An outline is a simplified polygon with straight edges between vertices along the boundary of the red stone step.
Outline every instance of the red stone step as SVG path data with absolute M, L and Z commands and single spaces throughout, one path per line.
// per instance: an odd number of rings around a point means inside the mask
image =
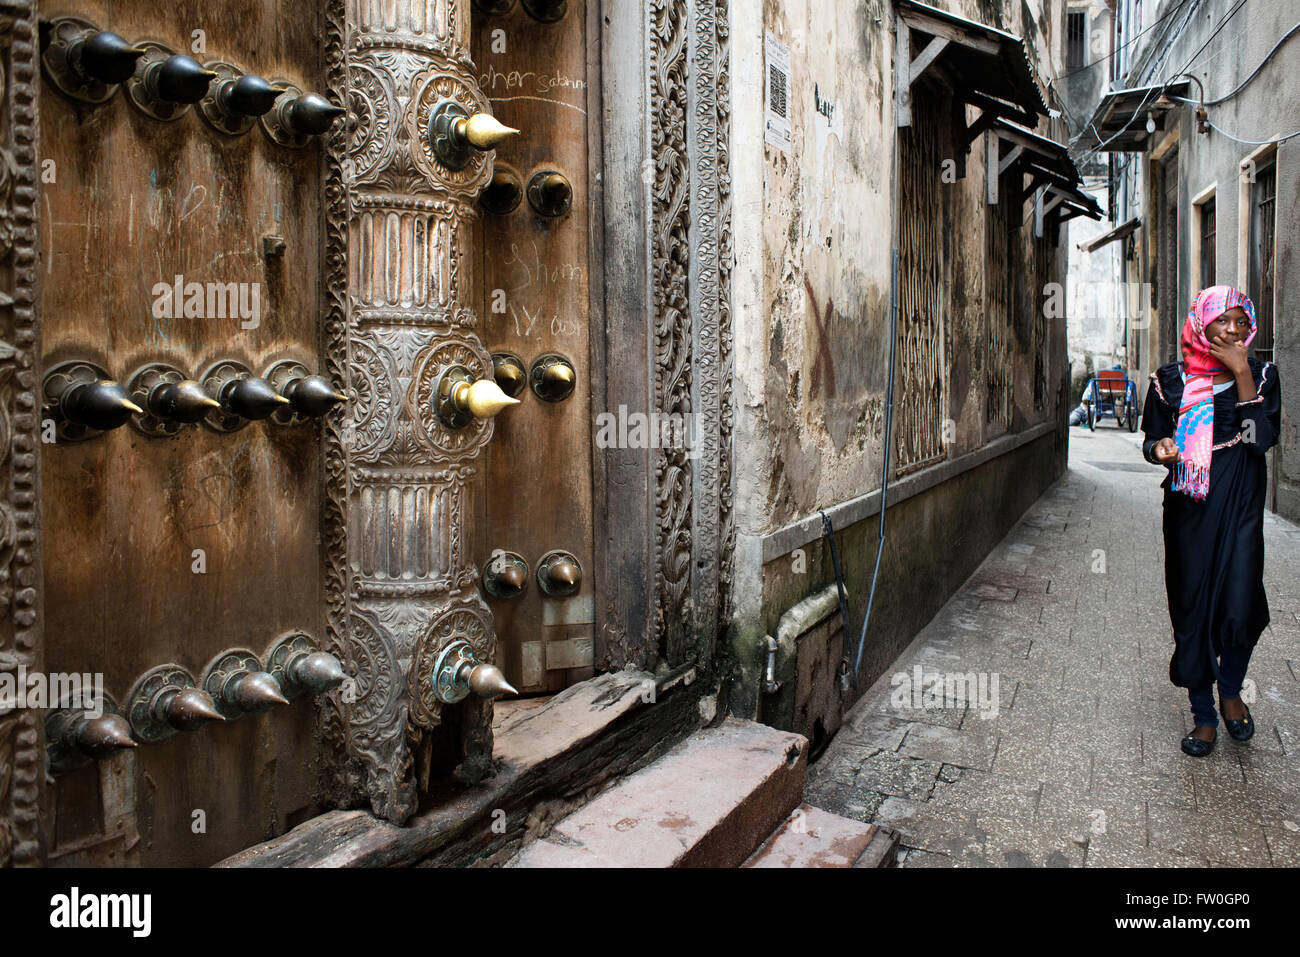
M 868 868 L 887 867 L 893 862 L 899 839 L 898 834 L 890 829 L 849 819 L 806 804 L 801 804 L 782 825 L 743 866 L 749 868 Z
M 740 867 L 801 802 L 808 742 L 804 737 L 760 724 L 729 718 L 717 727 L 698 731 L 648 766 L 631 775 L 557 823 L 548 835 L 526 845 L 507 867 Z

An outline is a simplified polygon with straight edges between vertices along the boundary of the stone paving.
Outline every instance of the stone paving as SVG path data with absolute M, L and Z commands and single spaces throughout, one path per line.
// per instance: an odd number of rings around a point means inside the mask
M 845 816 L 895 827 L 901 834 L 900 867 L 990 866 L 1300 866 L 1300 529 L 1266 513 L 1266 583 L 1273 620 L 1253 654 L 1244 695 L 1256 720 L 1256 735 L 1247 743 L 1234 742 L 1221 725 L 1215 751 L 1203 760 L 1183 755 L 1178 740 L 1193 727 L 1185 691 L 1167 681 L 1172 639 L 1164 596 L 1160 482 L 1164 471 L 1141 460 L 1139 439 L 1107 422 L 1094 432 L 1072 427 L 1070 469 L 1034 506 L 852 711 L 824 755 L 810 770 L 805 800 Z M 931 673 L 974 676 L 927 696 Z

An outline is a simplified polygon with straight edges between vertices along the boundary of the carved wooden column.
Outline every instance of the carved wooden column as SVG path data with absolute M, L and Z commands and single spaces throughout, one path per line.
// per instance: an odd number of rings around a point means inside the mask
M 37 509 L 39 498 L 39 420 L 35 413 L 39 386 L 37 184 L 38 168 L 37 24 L 34 0 L 0 0 L 0 477 L 7 491 L 0 503 L 0 672 L 14 684 L 23 668 L 28 674 L 43 671 L 40 592 L 41 570 Z M 0 689 L 0 866 L 42 864 L 45 852 L 41 821 L 45 765 L 42 712 L 34 708 L 20 708 Z
M 491 379 L 491 359 L 476 334 L 477 319 L 468 305 L 474 285 L 468 246 L 477 195 L 491 175 L 491 154 L 475 153 L 467 167 L 453 172 L 435 160 L 427 135 L 430 113 L 443 100 L 454 100 L 471 112 L 489 112 L 468 54 L 469 0 L 330 0 L 327 11 L 330 80 L 334 95 L 350 109 L 350 129 L 336 134 L 327 184 L 327 315 L 325 347 L 332 373 L 346 382 L 352 396 L 346 417 L 331 423 L 326 439 L 328 584 L 331 640 L 355 680 L 325 702 L 328 800 L 342 806 L 368 803 L 377 815 L 398 823 L 411 816 L 430 774 L 443 774 L 457 764 L 460 778 L 480 779 L 491 766 L 490 703 L 471 696 L 457 705 L 444 705 L 435 697 L 435 660 L 451 640 L 468 640 L 482 660 L 491 661 L 495 640 L 490 615 L 475 586 L 476 574 L 465 553 L 464 520 L 478 455 L 493 434 L 490 418 L 453 431 L 438 422 L 430 405 L 440 371 L 453 362 Z
M 728 0 L 650 0 L 648 35 L 650 139 L 652 178 L 650 204 L 651 321 L 653 364 L 650 396 L 653 409 L 661 413 L 694 416 L 694 448 L 657 450 L 653 463 L 656 539 L 655 631 L 672 666 L 695 658 L 706 671 L 710 666 L 715 638 L 727 619 L 734 539 L 731 462 L 733 361 L 730 316 L 731 236 L 729 151 L 730 101 Z
M 599 466 L 609 478 L 597 482 L 597 525 L 607 546 L 595 572 L 601 616 L 596 659 L 604 668 L 653 667 L 662 657 L 672 668 L 694 663 L 710 681 L 716 638 L 729 621 L 735 544 L 732 463 L 734 357 L 731 324 L 732 236 L 730 154 L 730 0 L 647 0 L 636 19 L 633 4 L 620 16 L 606 18 L 601 31 L 604 100 L 603 131 L 604 248 L 610 251 L 603 266 L 604 304 L 601 374 L 593 388 L 593 408 L 646 410 L 655 414 L 692 416 L 693 448 L 611 449 Z

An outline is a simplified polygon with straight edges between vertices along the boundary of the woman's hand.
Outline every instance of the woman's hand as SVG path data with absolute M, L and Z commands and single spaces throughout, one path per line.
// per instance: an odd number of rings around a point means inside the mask
M 1152 448 L 1152 454 L 1161 465 L 1173 465 L 1180 461 L 1180 453 L 1172 437 L 1166 437 L 1157 441 Z
M 1232 341 L 1219 334 L 1210 342 L 1210 353 L 1221 362 L 1224 367 L 1236 377 L 1249 374 L 1248 354 L 1246 344 L 1242 341 Z

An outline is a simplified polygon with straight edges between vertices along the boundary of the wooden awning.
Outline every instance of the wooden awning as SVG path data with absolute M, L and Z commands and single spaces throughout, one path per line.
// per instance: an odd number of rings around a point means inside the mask
M 1049 113 L 1033 73 L 1023 39 L 1016 36 L 912 0 L 897 0 L 897 30 L 895 56 L 895 114 L 898 127 L 911 125 L 910 89 L 926 71 L 937 66 L 951 79 L 955 98 L 981 109 L 984 116 L 1009 116 L 1028 126 L 1036 126 L 1038 116 Z M 986 127 L 976 122 L 967 138 L 969 143 Z
M 1061 224 L 1079 216 L 1100 220 L 1103 214 L 1100 206 L 1092 196 L 1073 186 L 1047 185 L 1035 190 L 1032 195 L 1033 229 L 1036 238 L 1050 233 L 1055 244 Z
M 1103 218 L 1103 210 L 1093 196 L 1075 187 L 1062 187 L 1048 186 L 1044 192 L 1044 214 L 1049 213 L 1056 207 L 1060 207 L 1059 219 L 1063 221 L 1082 215 L 1098 221 Z
M 1118 226 L 1104 234 L 1086 243 L 1079 244 L 1078 248 L 1084 252 L 1093 252 L 1113 242 L 1126 238 L 1138 229 L 1140 225 L 1140 218 L 1135 217 Z
M 1081 178 L 1066 145 L 1035 133 L 1001 118 L 997 118 L 990 125 L 989 137 L 999 140 L 999 163 L 1003 165 L 1007 156 L 1014 154 L 1015 160 L 1031 168 L 1029 172 L 1041 171 L 1043 178 L 1055 178 L 1070 184 L 1081 183 Z
M 986 201 L 990 206 L 998 203 L 1001 177 L 1010 171 L 1020 174 L 1021 178 L 1014 180 L 1017 194 L 1023 197 L 1033 194 L 1042 189 L 1055 190 L 1062 198 L 1059 202 L 1071 201 L 1083 208 L 1096 203 L 1078 190 L 1081 178 L 1066 146 L 998 117 L 990 122 L 986 137 Z M 1028 184 L 1024 180 L 1025 175 L 1029 177 Z
M 1182 80 L 1162 86 L 1146 87 L 1112 91 L 1104 95 L 1079 137 L 1078 143 L 1084 148 L 1104 152 L 1144 152 L 1149 149 L 1151 138 L 1147 128 L 1148 118 L 1153 121 L 1157 130 L 1164 130 L 1166 115 L 1177 106 L 1176 97 L 1186 97 L 1190 87 L 1190 80 Z

